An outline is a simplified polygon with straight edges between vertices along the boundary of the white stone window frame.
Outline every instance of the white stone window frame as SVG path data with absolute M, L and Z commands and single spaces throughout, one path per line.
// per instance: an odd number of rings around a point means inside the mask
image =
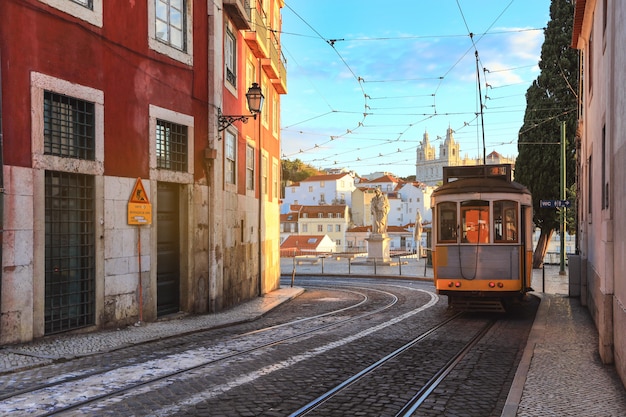
M 148 0 L 148 42 L 149 48 L 187 65 L 193 66 L 193 4 L 194 0 L 185 0 L 185 13 L 184 17 L 185 25 L 184 29 L 185 43 L 185 51 L 181 50 L 167 44 L 157 38 L 156 33 L 156 0 Z
M 149 160 L 150 178 L 153 180 L 183 184 L 193 184 L 194 166 L 193 162 L 194 148 L 194 117 L 178 112 L 153 105 L 149 105 Z M 157 156 L 156 131 L 157 119 L 181 125 L 185 125 L 188 129 L 187 146 L 187 172 L 183 172 L 157 168 Z
M 246 150 L 246 195 L 249 197 L 255 197 L 255 194 L 257 186 L 257 177 L 258 165 L 256 156 L 257 150 L 255 144 L 251 139 L 247 139 Z
M 232 191 L 237 191 L 237 186 L 238 178 L 237 171 L 238 147 L 237 130 L 226 129 L 224 133 L 224 183 L 225 189 Z M 233 160 L 228 155 L 229 140 L 232 140 L 233 153 Z M 231 163 L 233 171 L 232 174 L 232 183 L 227 176 L 228 172 L 228 167 Z
M 31 72 L 31 101 L 32 127 L 31 131 L 32 163 L 34 169 L 50 170 L 66 172 L 73 172 L 98 176 L 104 174 L 104 93 L 93 88 L 84 86 L 36 72 Z M 94 103 L 95 114 L 94 119 L 95 145 L 94 143 L 95 159 L 91 160 L 78 159 L 45 154 L 44 143 L 44 120 L 43 107 L 45 90 Z
M 87 22 L 97 27 L 103 28 L 103 0 L 92 0 L 92 9 L 89 8 L 77 2 L 66 0 L 38 0 L 41 2 L 71 15 L 79 19 Z

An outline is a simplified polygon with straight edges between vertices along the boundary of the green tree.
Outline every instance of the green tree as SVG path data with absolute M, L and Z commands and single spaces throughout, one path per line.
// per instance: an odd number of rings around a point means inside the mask
M 571 46 L 574 9 L 574 0 L 552 0 L 550 11 L 550 20 L 544 32 L 545 36 L 541 51 L 540 74 L 527 91 L 526 98 L 527 104 L 523 124 L 518 136 L 518 156 L 516 162 L 515 177 L 517 181 L 527 186 L 532 193 L 534 210 L 534 223 L 541 231 L 539 240 L 533 256 L 533 268 L 541 267 L 548 243 L 555 230 L 559 230 L 559 210 L 538 207 L 541 199 L 552 200 L 560 198 L 560 154 L 561 126 L 565 121 L 566 131 L 566 190 L 575 190 L 575 146 L 577 107 L 577 95 L 575 89 L 579 75 L 578 54 Z
M 287 184 L 291 182 L 299 182 L 303 180 L 319 173 L 318 170 L 310 165 L 303 163 L 299 158 L 292 161 L 287 159 L 282 159 L 281 162 L 282 176 L 281 181 L 282 195 L 284 195 L 284 189 Z

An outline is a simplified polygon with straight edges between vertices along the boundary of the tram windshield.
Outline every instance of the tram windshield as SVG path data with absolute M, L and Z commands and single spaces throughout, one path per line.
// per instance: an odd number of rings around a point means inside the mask
M 513 201 L 504 200 L 502 201 L 496 201 L 493 203 L 494 221 L 494 236 L 495 242 L 517 242 L 518 239 L 517 228 L 518 221 L 517 216 L 518 211 L 517 206 L 517 202 Z
M 490 223 L 489 218 L 489 201 L 479 200 L 472 200 L 461 202 L 461 223 L 462 243 L 489 243 L 489 227 Z
M 437 233 L 439 242 L 444 243 L 456 243 L 457 239 L 457 206 L 455 202 L 445 202 L 437 205 L 438 213 L 438 229 Z

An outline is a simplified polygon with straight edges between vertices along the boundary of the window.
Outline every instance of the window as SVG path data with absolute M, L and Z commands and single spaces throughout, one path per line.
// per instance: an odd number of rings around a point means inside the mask
M 41 2 L 71 15 L 86 22 L 98 27 L 103 27 L 103 0 L 40 0 Z
M 273 186 L 273 196 L 276 200 L 278 197 L 278 183 L 279 179 L 278 175 L 278 164 L 277 162 L 273 162 L 272 176 L 273 182 L 272 180 Z
M 185 21 L 184 0 L 156 0 L 156 14 L 155 19 L 156 37 L 159 41 L 184 52 L 186 48 L 185 39 Z
M 325 194 L 323 193 L 320 194 L 320 200 L 319 198 L 320 203 L 325 203 Z
M 251 145 L 247 145 L 246 156 L 246 189 L 250 190 L 254 190 L 254 176 L 255 162 L 254 164 L 255 154 L 254 149 Z
M 150 48 L 160 53 L 168 56 L 189 66 L 193 65 L 193 23 L 193 1 L 183 0 L 148 0 L 148 43 Z
M 443 243 L 456 243 L 457 239 L 457 214 L 456 203 L 450 202 L 444 202 L 446 203 L 441 203 L 437 206 L 438 220 L 438 242 Z
M 94 103 L 78 99 L 49 91 L 44 91 L 44 154 L 88 160 L 95 160 L 95 108 Z
M 339 239 L 337 239 L 336 242 L 335 242 L 337 246 L 341 246 L 342 245 L 342 241 Z
M 149 156 L 150 178 L 159 181 L 183 184 L 189 184 L 193 182 L 193 171 L 194 167 L 192 159 L 194 154 L 194 117 L 153 105 L 149 105 L 149 125 L 150 133 Z
M 302 227 L 302 231 L 303 233 L 307 233 L 308 231 L 308 224 L 303 224 Z
M 225 60 L 225 70 L 226 80 L 232 85 L 236 87 L 237 83 L 236 74 L 237 74 L 236 69 L 236 37 L 229 28 L 226 29 L 224 58 Z
M 236 139 L 235 135 L 231 132 L 227 130 L 225 136 L 225 175 L 225 183 L 236 184 Z
M 323 225 L 319 224 L 321 225 L 317 225 L 317 231 L 319 232 L 323 232 Z
M 325 182 L 324 181 L 320 181 L 320 187 L 323 188 L 325 187 Z
M 318 218 L 323 218 L 323 213 L 318 213 L 318 217 L 317 215 Z
M 93 10 L 93 4 L 92 0 L 72 0 L 73 2 L 81 5 L 91 10 Z
M 156 126 L 156 150 L 157 168 L 181 172 L 187 172 L 187 162 L 188 158 L 187 153 L 188 131 L 186 126 L 157 119 Z
M 335 225 L 335 231 L 337 232 L 341 232 L 341 225 Z
M 602 129 L 602 144 L 601 142 L 602 152 L 601 171 L 602 197 L 601 206 L 603 210 L 609 208 L 609 183 L 607 180 L 607 152 L 606 129 L 605 124 Z
M 333 226 L 329 224 L 328 226 L 327 224 L 327 232 L 329 233 L 333 232 Z
M 275 92 L 271 94 L 272 100 L 272 131 L 275 137 L 278 135 L 279 125 L 279 114 L 280 114 L 278 106 L 279 103 L 278 96 Z
M 308 189 L 309 192 L 313 192 L 313 187 L 311 186 L 309 186 Z
M 470 200 L 461 203 L 461 222 L 462 242 L 467 243 L 485 243 L 489 242 L 489 202 L 481 200 Z
M 268 164 L 268 160 L 266 155 L 262 155 L 262 186 L 263 188 L 262 193 L 267 195 L 268 191 L 268 171 L 269 169 Z
M 493 205 L 493 214 L 494 242 L 517 242 L 518 237 L 517 232 L 517 219 L 518 207 L 516 202 L 512 201 L 495 201 Z
M 333 213 L 328 213 L 327 217 L 329 218 L 333 218 Z

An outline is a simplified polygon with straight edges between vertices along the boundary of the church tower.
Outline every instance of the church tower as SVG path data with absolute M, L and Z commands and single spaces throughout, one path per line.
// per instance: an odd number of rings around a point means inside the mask
M 446 133 L 446 137 L 444 141 L 440 146 L 439 160 L 441 160 L 442 166 L 455 166 L 460 165 L 460 145 L 454 138 L 454 131 L 449 127 Z

